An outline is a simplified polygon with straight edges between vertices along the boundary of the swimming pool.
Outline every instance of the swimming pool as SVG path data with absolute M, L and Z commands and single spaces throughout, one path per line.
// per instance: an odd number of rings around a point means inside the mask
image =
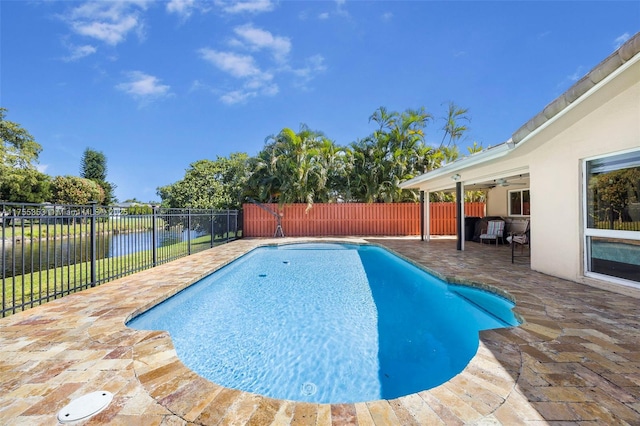
M 477 351 L 479 330 L 517 325 L 511 301 L 485 291 L 462 286 L 451 286 L 379 247 L 363 245 L 311 244 L 294 244 L 256 249 L 129 322 L 132 328 L 166 330 L 170 333 L 180 359 L 195 372 L 218 384 L 279 399 L 325 403 L 342 403 L 394 398 L 434 387 L 448 380 L 462 370 Z

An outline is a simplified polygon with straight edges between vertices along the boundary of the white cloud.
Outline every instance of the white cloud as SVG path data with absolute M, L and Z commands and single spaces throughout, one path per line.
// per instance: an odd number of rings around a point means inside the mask
M 381 15 L 381 17 L 382 21 L 387 22 L 389 22 L 393 17 L 393 13 L 389 12 L 386 12 Z
M 154 76 L 146 74 L 140 71 L 133 71 L 126 73 L 126 75 L 129 81 L 116 85 L 116 88 L 140 100 L 148 100 L 168 96 L 170 95 L 170 86 L 161 84 L 159 79 Z
M 230 104 L 228 105 L 243 103 L 250 99 L 261 95 L 264 96 L 275 96 L 279 91 L 279 87 L 275 84 L 268 84 L 266 85 L 262 84 L 258 87 L 252 87 L 252 85 L 248 83 L 241 89 L 228 92 L 219 97 L 223 103 Z
M 224 12 L 232 14 L 243 13 L 259 13 L 272 11 L 274 8 L 274 4 L 269 0 L 246 0 L 234 1 L 216 0 L 216 5 L 222 8 Z
M 66 21 L 72 30 L 77 34 L 99 40 L 110 45 L 116 45 L 124 41 L 130 32 L 136 32 L 141 38 L 144 33 L 144 24 L 140 17 L 140 11 L 146 9 L 147 3 L 143 1 L 90 1 L 82 4 L 70 10 L 62 19 Z
M 241 86 L 225 92 L 220 98 L 223 103 L 230 104 L 244 103 L 253 98 L 260 96 L 275 96 L 280 92 L 278 84 L 274 81 L 277 75 L 284 73 L 292 74 L 294 78 L 293 86 L 307 90 L 307 84 L 327 68 L 321 55 L 315 55 L 306 59 L 304 67 L 294 68 L 287 64 L 282 65 L 272 70 L 266 71 L 260 70 L 253 56 L 226 51 L 219 51 L 208 48 L 204 48 L 199 51 L 202 58 L 220 70 L 241 81 Z M 195 90 L 209 87 L 198 81 L 191 88 Z
M 249 55 L 244 55 L 232 52 L 223 52 L 204 48 L 199 51 L 202 58 L 229 75 L 242 81 L 242 88 L 229 91 L 221 96 L 220 100 L 227 104 L 232 104 L 241 103 L 260 95 L 269 96 L 273 96 L 279 92 L 279 87 L 273 81 L 274 76 L 271 72 L 263 71 L 257 66 L 253 57 Z
M 189 89 L 189 93 L 205 90 L 211 91 L 212 89 L 209 85 L 199 80 L 194 80 L 191 85 Z
M 271 51 L 275 59 L 279 61 L 284 61 L 291 50 L 291 44 L 290 39 L 286 37 L 276 36 L 272 35 L 270 32 L 254 27 L 250 24 L 246 24 L 235 28 L 234 31 L 241 39 L 248 48 L 252 50 L 256 50 L 267 49 Z
M 346 9 L 346 0 L 335 0 L 335 9 L 330 12 L 322 12 L 317 15 L 317 19 L 321 20 L 325 20 L 329 19 L 333 16 L 340 16 L 344 18 L 350 18 L 349 12 Z
M 324 62 L 324 57 L 318 54 L 307 58 L 305 67 L 298 70 L 297 71 L 298 74 L 306 76 L 310 76 L 311 74 L 315 74 L 320 72 L 324 72 L 326 69 Z
M 336 6 L 336 14 L 340 16 L 349 17 L 349 14 L 345 7 L 346 3 L 346 0 L 335 0 Z
M 279 93 L 279 89 L 278 85 L 274 84 L 269 84 L 262 88 L 261 93 L 266 96 L 273 96 Z
M 306 85 L 312 80 L 319 74 L 325 72 L 327 68 L 325 64 L 325 60 L 323 56 L 318 54 L 319 55 L 314 55 L 306 59 L 304 67 L 290 70 L 299 80 L 295 83 L 299 87 L 306 88 Z
M 209 62 L 221 70 L 228 73 L 237 78 L 242 78 L 258 76 L 262 74 L 261 70 L 256 66 L 254 58 L 249 55 L 243 55 L 232 52 L 223 52 L 214 50 L 212 49 L 204 48 L 199 51 L 202 58 Z
M 220 50 L 207 47 L 198 50 L 198 56 L 237 81 L 216 82 L 217 87 L 226 86 L 226 89 L 212 89 L 211 91 L 219 96 L 220 101 L 227 104 L 234 104 L 243 103 L 260 96 L 276 96 L 280 91 L 277 81 L 278 77 L 287 75 L 294 86 L 306 89 L 306 84 L 326 69 L 322 55 L 316 55 L 307 59 L 303 67 L 294 69 L 290 64 L 289 56 L 292 50 L 292 41 L 287 37 L 275 35 L 269 31 L 256 27 L 252 24 L 246 24 L 233 28 L 234 36 L 226 42 L 226 50 Z M 208 86 L 198 81 L 192 86 L 192 90 L 199 90 Z
M 244 102 L 250 98 L 255 97 L 257 94 L 254 92 L 247 92 L 239 90 L 235 90 L 227 93 L 221 96 L 220 99 L 223 103 L 230 104 L 235 104 Z
M 195 0 L 171 0 L 166 4 L 166 9 L 168 13 L 174 13 L 178 15 L 183 19 L 188 19 L 191 15 L 196 6 Z
M 631 36 L 630 35 L 629 33 L 625 33 L 621 35 L 614 40 L 614 49 L 616 50 L 622 46 L 625 42 L 629 40 Z
M 125 39 L 127 33 L 133 29 L 139 24 L 136 18 L 132 16 L 128 16 L 119 21 L 114 23 L 98 22 L 75 22 L 72 24 L 72 28 L 77 34 L 95 38 L 111 45 L 117 45 Z
M 71 62 L 93 54 L 97 52 L 97 48 L 91 45 L 80 45 L 82 46 L 74 45 L 70 45 L 68 46 L 70 53 L 69 55 L 63 58 L 64 61 Z

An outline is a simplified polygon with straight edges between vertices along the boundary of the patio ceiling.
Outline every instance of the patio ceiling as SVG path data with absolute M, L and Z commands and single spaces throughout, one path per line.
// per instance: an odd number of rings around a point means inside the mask
M 503 187 L 511 189 L 526 187 L 529 185 L 529 173 L 521 173 L 521 174 L 497 177 L 490 179 L 484 179 L 476 182 L 468 183 L 464 182 L 464 188 L 466 191 L 489 190 L 498 187 Z
M 428 189 L 429 192 L 455 192 L 457 182 L 462 182 L 464 186 L 464 191 L 487 191 L 498 187 L 502 187 L 512 189 L 529 187 L 530 175 L 527 169 L 520 169 L 516 171 L 501 171 L 497 170 L 495 173 L 465 180 L 459 173 L 450 173 L 450 177 L 442 184 L 434 186 Z M 415 188 L 418 186 L 411 186 Z

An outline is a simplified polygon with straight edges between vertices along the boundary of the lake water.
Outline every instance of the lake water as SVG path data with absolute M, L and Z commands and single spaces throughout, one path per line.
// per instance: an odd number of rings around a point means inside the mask
M 18 275 L 56 267 L 90 261 L 90 240 L 88 236 L 52 240 L 38 240 L 27 243 L 5 244 L 3 253 L 4 261 L 4 276 L 8 277 L 13 276 L 13 270 Z M 96 259 L 112 258 L 152 249 L 153 245 L 152 231 L 99 235 L 96 239 Z M 193 239 L 205 235 L 204 231 L 165 231 L 159 232 L 155 247 L 166 247 L 184 241 L 189 237 Z

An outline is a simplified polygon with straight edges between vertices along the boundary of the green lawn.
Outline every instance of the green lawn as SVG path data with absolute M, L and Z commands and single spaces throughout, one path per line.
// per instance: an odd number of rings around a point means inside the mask
M 10 307 L 24 304 L 36 306 L 49 300 L 86 288 L 90 285 L 90 262 L 84 262 L 6 278 L 3 283 L 4 289 L 4 297 L 3 304 L 5 309 Z M 146 250 L 127 255 L 114 258 L 104 258 L 96 261 L 96 282 L 103 282 L 123 276 L 152 267 L 152 250 Z M 188 254 L 188 242 L 185 241 L 157 249 L 158 264 L 165 263 L 169 261 Z M 208 235 L 191 240 L 191 254 L 196 253 L 211 248 L 211 239 Z M 226 241 L 226 234 L 221 240 L 215 241 L 214 246 Z M 235 238 L 235 234 L 230 234 L 231 238 Z

